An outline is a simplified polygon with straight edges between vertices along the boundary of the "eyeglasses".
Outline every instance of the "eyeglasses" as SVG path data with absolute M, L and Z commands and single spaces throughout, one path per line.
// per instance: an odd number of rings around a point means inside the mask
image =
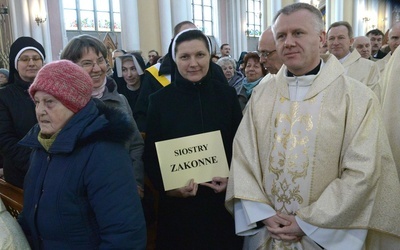
M 96 62 L 88 61 L 84 61 L 80 63 L 81 64 L 79 65 L 85 69 L 91 69 L 97 64 L 99 66 L 105 65 L 106 63 L 106 59 L 105 61 L 104 57 L 99 57 L 101 58 L 98 58 Z
M 257 51 L 257 53 L 259 56 L 260 57 L 268 58 L 269 57 L 275 52 L 277 51 L 275 50 L 269 52 L 263 51 L 261 52 Z
M 42 60 L 41 56 L 35 56 L 31 57 L 27 56 L 22 56 L 17 60 L 25 63 L 29 63 L 31 59 L 34 63 L 40 62 L 38 61 L 42 61 Z

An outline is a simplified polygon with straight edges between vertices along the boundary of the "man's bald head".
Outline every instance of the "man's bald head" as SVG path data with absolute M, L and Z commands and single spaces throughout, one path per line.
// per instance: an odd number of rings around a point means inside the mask
M 371 43 L 369 38 L 365 36 L 359 36 L 354 38 L 354 42 L 353 43 L 352 48 L 357 50 L 363 58 L 368 59 L 370 59 L 371 55 Z
M 400 44 L 400 22 L 396 22 L 391 28 L 389 31 L 388 36 L 389 39 L 388 42 L 392 55 L 395 50 Z
M 276 48 L 274 38 L 271 27 L 268 27 L 261 35 L 259 39 L 258 47 L 258 51 L 260 56 L 260 63 L 264 65 L 264 66 L 268 71 L 268 72 L 272 74 L 276 74 L 279 70 L 281 67 L 283 63 L 276 52 Z

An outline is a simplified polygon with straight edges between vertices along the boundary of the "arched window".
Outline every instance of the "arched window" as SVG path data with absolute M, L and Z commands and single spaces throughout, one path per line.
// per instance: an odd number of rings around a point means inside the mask
M 262 31 L 261 26 L 262 15 L 261 11 L 262 9 L 261 0 L 247 0 L 246 10 L 247 22 L 247 26 L 246 35 L 249 37 L 258 37 L 260 36 Z
M 192 0 L 192 7 L 193 21 L 198 28 L 203 31 L 205 35 L 209 36 L 213 36 L 214 34 L 214 25 L 213 20 L 212 18 L 214 9 L 213 6 L 213 0 Z
M 64 20 L 66 30 L 85 31 L 102 31 L 107 32 L 111 31 L 120 32 L 121 30 L 121 25 L 120 10 L 119 1 L 105 0 L 63 0 Z

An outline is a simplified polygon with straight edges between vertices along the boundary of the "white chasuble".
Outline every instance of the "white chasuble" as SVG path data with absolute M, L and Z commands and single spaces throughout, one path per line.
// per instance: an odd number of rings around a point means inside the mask
M 247 227 L 254 230 L 245 237 L 244 249 L 321 249 L 315 242 L 326 242 L 322 238 L 335 238 L 338 233 L 343 233 L 363 243 L 365 235 L 353 235 L 354 232 L 368 231 L 365 242 L 365 249 L 396 249 L 391 247 L 400 245 L 400 217 L 397 212 L 400 205 L 400 184 L 387 136 L 381 118 L 379 101 L 373 92 L 363 84 L 345 75 L 343 67 L 338 60 L 330 55 L 322 55 L 324 64 L 303 98 L 292 98 L 291 86 L 285 74 L 287 70 L 284 65 L 276 75 L 262 82 L 255 88 L 233 142 L 233 154 L 226 196 L 226 208 L 235 216 L 235 220 L 248 220 Z M 304 225 L 299 225 L 310 237 L 304 236 L 301 241 L 295 243 L 272 240 L 266 227 L 254 228 L 255 223 L 271 216 L 267 208 L 263 215 L 256 215 L 255 204 L 288 214 L 296 213 L 296 218 L 318 229 L 304 230 Z M 241 216 L 237 210 L 246 212 L 249 216 Z M 327 249 L 336 249 L 329 244 Z
M 391 147 L 392 151 L 399 175 L 400 175 L 400 133 L 399 129 L 400 125 L 400 100 L 399 96 L 400 90 L 399 78 L 400 66 L 400 50 L 395 50 L 395 51 L 388 62 L 383 76 L 383 85 L 385 86 L 385 90 L 384 97 L 382 102 L 382 106 L 383 118 Z
M 342 63 L 346 73 L 345 74 L 363 83 L 373 91 L 377 95 L 378 99 L 381 99 L 381 92 L 382 90 L 380 85 L 381 75 L 378 67 L 375 62 L 369 60 L 361 57 L 357 50 L 354 50 Z

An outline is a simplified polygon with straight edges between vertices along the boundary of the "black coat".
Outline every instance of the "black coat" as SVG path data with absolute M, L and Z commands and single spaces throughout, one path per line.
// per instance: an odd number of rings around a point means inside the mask
M 381 59 L 385 57 L 387 54 L 380 50 L 379 49 L 375 57 L 373 54 L 373 58 L 377 59 Z
M 28 163 L 31 149 L 17 144 L 37 122 L 34 104 L 28 93 L 28 89 L 31 83 L 23 81 L 17 78 L 14 83 L 9 84 L 4 88 L 0 89 L 0 151 L 3 156 L 3 160 L 4 176 L 6 181 L 18 187 L 22 188 L 25 175 L 28 169 Z
M 143 78 L 141 78 L 141 90 L 134 108 L 132 111 L 138 126 L 139 130 L 142 132 L 146 132 L 146 119 L 149 102 L 149 96 L 164 87 L 157 81 L 157 79 L 153 77 L 151 73 L 146 70 Z M 173 65 L 172 59 L 168 53 L 163 59 L 159 69 L 159 75 L 171 75 L 171 80 L 174 81 L 174 75 L 172 74 L 173 68 L 172 63 Z M 211 63 L 212 78 L 216 80 L 224 83 L 228 85 L 226 78 L 223 73 L 221 67 L 214 63 Z
M 123 77 L 117 77 L 115 78 L 113 77 L 117 85 L 117 92 L 125 96 L 128 101 L 130 107 L 132 111 L 135 109 L 135 106 L 141 90 L 141 87 L 140 87 L 136 90 L 133 91 L 127 88 L 127 84 Z M 140 78 L 140 85 L 143 80 L 144 75 L 143 74 Z M 137 118 L 134 115 L 135 120 L 135 122 Z
M 196 197 L 184 198 L 176 198 L 165 195 L 154 143 L 158 141 L 220 130 L 228 162 L 231 160 L 233 139 L 242 116 L 235 90 L 227 85 L 210 78 L 211 74 L 199 83 L 194 84 L 184 79 L 176 72 L 176 81 L 151 95 L 148 112 L 147 129 L 145 144 L 145 170 L 155 186 L 160 192 L 158 230 L 156 246 L 160 249 L 241 249 L 241 238 L 235 236 L 233 218 L 224 207 L 225 192 L 217 194 L 210 188 L 199 185 Z

